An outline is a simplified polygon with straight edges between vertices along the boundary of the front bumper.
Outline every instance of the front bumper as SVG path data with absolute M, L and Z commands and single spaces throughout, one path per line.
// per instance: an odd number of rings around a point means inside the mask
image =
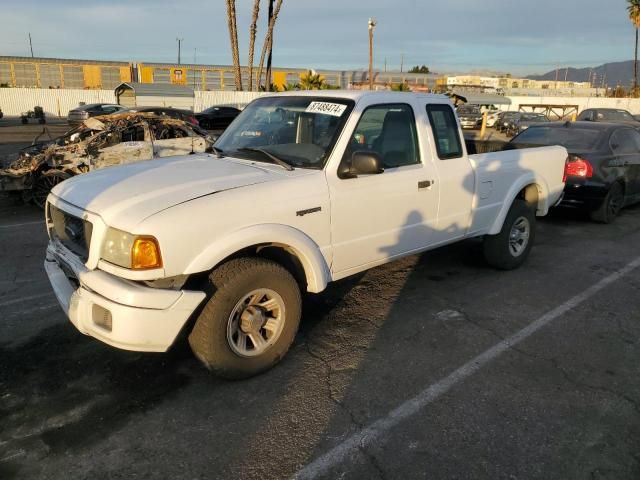
M 125 280 L 100 270 L 89 270 L 70 252 L 53 239 L 48 246 L 44 266 L 58 301 L 74 326 L 81 332 L 117 348 L 136 351 L 164 352 L 172 345 L 185 323 L 205 297 L 203 292 L 149 288 L 133 281 Z

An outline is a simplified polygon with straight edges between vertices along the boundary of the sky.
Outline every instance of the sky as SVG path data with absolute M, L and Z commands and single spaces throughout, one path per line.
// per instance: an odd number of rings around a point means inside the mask
M 350 0 L 284 0 L 274 35 L 274 66 L 319 69 L 365 69 L 368 61 L 368 17 L 375 17 L 374 64 L 379 69 L 398 70 L 404 55 L 404 69 L 423 64 L 438 73 L 459 73 L 475 71 L 490 71 L 521 75 L 541 73 L 560 67 L 582 67 L 633 59 L 634 31 L 626 13 L 626 0 Z M 34 55 L 45 57 L 158 62 L 177 62 L 177 37 L 182 38 L 182 63 L 231 64 L 225 0 L 0 0 L 0 55 L 29 56 L 28 31 L 32 34 Z M 236 0 L 241 61 L 245 65 L 253 0 Z M 256 51 L 257 62 L 266 28 L 267 0 L 262 0 Z

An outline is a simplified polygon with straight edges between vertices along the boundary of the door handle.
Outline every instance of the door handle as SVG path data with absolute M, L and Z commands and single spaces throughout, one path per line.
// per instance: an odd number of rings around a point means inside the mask
M 418 188 L 421 189 L 425 188 L 429 188 L 436 182 L 433 180 L 424 180 L 418 182 Z

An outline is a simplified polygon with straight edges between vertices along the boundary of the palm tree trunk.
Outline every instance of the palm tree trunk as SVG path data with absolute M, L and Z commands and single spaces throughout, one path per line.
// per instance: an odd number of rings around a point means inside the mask
M 637 68 L 638 60 L 638 27 L 636 27 L 635 30 L 635 46 L 634 69 L 634 81 L 633 96 L 635 97 L 637 93 L 638 81 L 638 66 Z
M 239 55 L 236 15 L 235 0 L 227 0 L 227 6 L 228 26 L 233 60 L 235 81 L 237 91 L 242 91 L 242 85 L 241 70 L 240 66 Z
M 266 33 L 265 38 L 263 45 L 259 64 L 258 77 L 259 84 L 262 80 L 262 75 L 264 63 L 265 58 L 267 50 L 271 45 L 272 37 L 275 23 L 281 7 L 283 0 L 277 0 L 273 15 L 269 23 L 268 29 Z M 270 79 L 266 79 L 267 83 L 270 84 L 272 79 L 268 78 Z
M 253 64 L 255 43 L 257 31 L 257 23 L 259 15 L 260 0 L 254 0 L 254 3 L 252 17 L 252 21 L 250 27 L 249 52 L 248 65 L 249 71 L 248 88 L 249 92 L 253 90 Z

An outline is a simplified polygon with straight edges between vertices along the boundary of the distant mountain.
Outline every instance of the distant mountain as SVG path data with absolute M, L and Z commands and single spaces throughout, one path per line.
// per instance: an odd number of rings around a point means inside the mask
M 612 88 L 618 85 L 626 87 L 630 87 L 633 80 L 633 67 L 634 63 L 632 59 L 631 61 L 608 63 L 595 67 L 580 68 L 562 67 L 557 70 L 553 70 L 542 75 L 533 75 L 526 77 L 535 80 L 549 80 L 553 81 L 557 78 L 560 82 L 565 80 L 565 74 L 568 81 L 581 82 L 589 81 L 590 74 L 593 82 L 593 73 L 596 73 L 595 82 L 600 87 L 604 83 Z M 640 75 L 640 62 L 639 64 L 639 77 Z

